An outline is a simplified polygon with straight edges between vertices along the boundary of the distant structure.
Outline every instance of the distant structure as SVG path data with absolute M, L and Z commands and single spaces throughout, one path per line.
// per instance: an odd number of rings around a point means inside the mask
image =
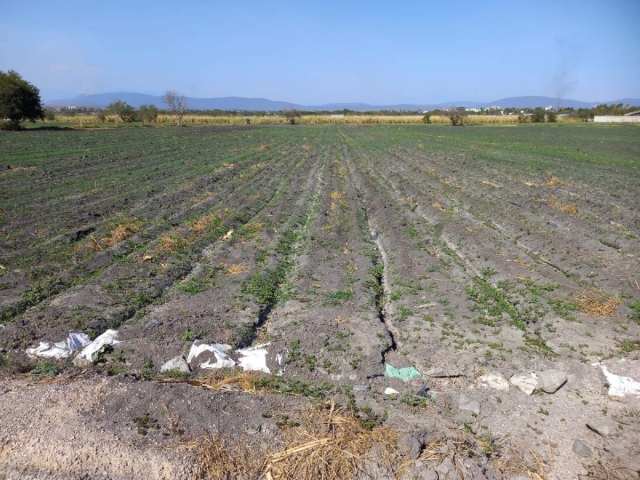
M 614 115 L 600 116 L 594 116 L 594 122 L 599 123 L 640 123 L 640 110 L 636 111 L 630 112 L 624 115 L 612 116 Z

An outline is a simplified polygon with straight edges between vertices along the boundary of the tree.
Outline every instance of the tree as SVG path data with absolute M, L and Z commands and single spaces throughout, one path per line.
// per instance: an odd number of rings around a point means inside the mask
M 430 124 L 431 123 L 430 116 L 431 118 L 431 113 L 427 112 L 428 113 L 425 113 L 422 119 L 422 122 L 426 124 Z
M 291 125 L 293 125 L 296 123 L 297 119 L 301 117 L 301 115 L 299 111 L 295 109 L 286 109 L 282 111 L 284 115 Z
M 131 122 L 135 120 L 135 112 L 133 107 L 125 102 L 120 100 L 107 105 L 107 112 L 112 115 L 116 116 L 116 124 L 117 122 L 117 118 L 119 118 L 124 122 Z
M 457 108 L 452 108 L 445 112 L 445 116 L 451 121 L 452 126 L 463 126 L 465 122 L 467 117 L 467 113 L 462 106 Z
M 536 108 L 534 111 L 533 115 L 531 118 L 532 123 L 544 123 L 545 117 L 545 110 L 542 108 Z
M 555 111 L 553 110 L 549 110 L 547 113 L 547 122 L 552 123 L 556 123 L 557 121 L 557 115 Z
M 52 109 L 48 109 L 48 108 L 44 110 L 44 117 L 45 121 L 55 121 L 56 117 L 55 113 Z
M 578 115 L 580 119 L 584 122 L 589 122 L 587 121 L 593 120 L 594 114 L 592 109 L 579 109 L 578 111 Z
M 162 98 L 163 102 L 168 106 L 170 110 L 176 117 L 176 121 L 177 125 L 181 125 L 184 114 L 188 107 L 185 97 L 181 94 L 174 90 L 167 90 Z
M 30 83 L 25 81 L 16 71 L 10 70 L 7 73 L 0 71 L 0 119 L 8 119 L 10 128 L 19 130 L 21 121 L 26 120 L 34 122 L 38 119 L 44 119 L 44 111 L 41 102 L 39 89 Z
M 137 117 L 143 122 L 156 122 L 159 112 L 158 108 L 154 105 L 141 105 L 138 109 L 137 113 Z

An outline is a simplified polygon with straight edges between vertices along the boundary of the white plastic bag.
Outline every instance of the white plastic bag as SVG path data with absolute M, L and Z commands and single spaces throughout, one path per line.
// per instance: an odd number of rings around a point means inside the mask
M 191 364 L 192 360 L 196 360 L 200 355 L 206 352 L 211 352 L 215 355 L 216 362 L 212 362 L 210 359 L 199 364 L 199 367 L 205 369 L 214 369 L 231 368 L 237 363 L 233 360 L 225 353 L 233 347 L 223 344 L 206 344 L 196 340 L 192 345 L 186 361 Z
M 607 366 L 601 365 L 602 370 L 609 384 L 608 396 L 623 397 L 627 395 L 640 395 L 640 383 L 629 377 L 625 377 L 614 374 L 608 371 Z
M 66 340 L 57 343 L 45 342 L 40 342 L 39 346 L 26 349 L 27 356 L 35 357 L 59 359 L 63 359 L 67 358 L 86 345 L 90 343 L 89 337 L 83 333 L 70 333 Z

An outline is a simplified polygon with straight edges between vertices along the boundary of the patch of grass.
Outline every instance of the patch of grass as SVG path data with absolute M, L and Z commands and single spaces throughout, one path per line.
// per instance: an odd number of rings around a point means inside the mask
M 573 313 L 578 311 L 578 306 L 575 302 L 571 302 L 559 299 L 547 299 L 547 301 L 551 306 L 556 314 L 564 319 L 571 320 L 575 319 Z
M 209 288 L 209 283 L 206 281 L 194 278 L 178 283 L 178 288 L 183 291 L 192 295 L 204 292 Z
M 30 371 L 31 374 L 38 375 L 43 375 L 51 377 L 54 377 L 61 373 L 61 370 L 55 362 L 47 360 L 43 360 L 36 363 L 35 367 Z
M 334 306 L 338 306 L 352 299 L 355 295 L 352 290 L 340 290 L 342 291 L 330 292 L 325 295 L 329 298 L 330 302 L 329 303 Z
M 525 343 L 524 350 L 532 351 L 545 357 L 546 358 L 551 359 L 555 358 L 555 354 L 550 347 L 546 344 L 546 340 L 542 337 L 526 335 L 525 333 L 524 338 Z
M 157 430 L 160 428 L 158 422 L 154 418 L 153 419 L 147 411 L 144 414 L 138 417 L 133 418 L 132 421 L 137 427 L 137 431 L 139 435 L 146 436 L 148 431 L 153 429 Z
M 633 321 L 640 325 L 640 301 L 635 301 L 637 302 L 632 303 L 629 307 L 631 311 L 628 316 L 629 320 Z
M 625 355 L 630 353 L 636 351 L 640 350 L 640 339 L 635 339 L 637 340 L 627 340 L 619 342 L 620 353 L 625 354 Z

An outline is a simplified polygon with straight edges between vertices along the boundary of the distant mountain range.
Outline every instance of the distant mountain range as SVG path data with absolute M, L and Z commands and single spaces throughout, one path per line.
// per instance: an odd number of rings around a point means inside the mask
M 621 104 L 640 105 L 640 99 L 628 98 L 618 100 L 601 102 L 589 102 L 540 96 L 522 96 L 505 98 L 489 102 L 455 101 L 436 104 L 415 104 L 373 105 L 362 103 L 333 103 L 316 106 L 302 105 L 281 101 L 277 101 L 261 98 L 229 97 L 209 98 L 196 98 L 186 97 L 189 108 L 199 110 L 214 110 L 280 111 L 284 109 L 294 109 L 313 111 L 334 111 L 347 109 L 355 111 L 406 110 L 412 111 L 432 109 L 455 106 L 474 108 L 497 106 L 504 108 L 532 108 L 552 106 L 557 107 L 590 108 L 597 104 Z M 120 92 L 97 94 L 83 94 L 73 98 L 67 99 L 45 101 L 46 106 L 69 106 L 104 107 L 115 101 L 121 100 L 137 108 L 141 105 L 153 104 L 159 108 L 166 108 L 161 96 L 156 96 L 138 93 Z

